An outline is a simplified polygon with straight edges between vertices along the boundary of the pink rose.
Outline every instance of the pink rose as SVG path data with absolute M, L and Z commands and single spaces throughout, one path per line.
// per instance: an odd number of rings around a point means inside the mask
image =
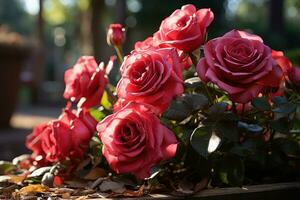
M 171 158 L 176 155 L 177 141 L 175 136 L 171 131 L 161 124 L 159 118 L 150 111 L 149 108 L 144 105 L 135 103 L 128 103 L 125 107 L 113 114 L 108 116 L 99 123 L 97 127 L 98 132 L 103 145 L 102 151 L 110 166 L 116 173 L 132 173 L 138 178 L 143 179 L 149 177 L 151 168 L 160 162 Z
M 159 47 L 155 45 L 153 41 L 153 37 L 149 37 L 147 38 L 143 41 L 139 41 L 135 43 L 135 51 L 145 50 L 150 49 L 155 49 L 159 48 Z
M 268 46 L 264 45 L 263 41 L 260 37 L 243 31 L 233 30 L 221 37 L 211 40 L 205 45 L 204 50 L 205 57 L 200 60 L 196 68 L 198 74 L 201 79 L 206 82 L 210 81 L 214 83 L 219 87 L 227 92 L 231 100 L 238 103 L 246 103 L 250 101 L 260 93 L 262 92 L 264 88 L 271 87 L 279 87 L 282 80 L 283 74 L 281 67 L 276 63 L 272 57 L 272 51 Z
M 138 51 L 152 49 L 159 49 L 160 47 L 155 44 L 153 40 L 153 37 L 148 37 L 143 41 L 139 41 L 135 43 L 135 49 L 133 50 Z M 192 66 L 192 62 L 189 56 L 184 52 L 178 49 L 177 50 L 177 51 L 180 61 L 184 66 L 184 69 L 188 69 Z
M 34 156 L 42 156 L 44 161 L 52 163 L 53 162 L 63 161 L 68 158 L 74 160 L 82 158 L 89 145 L 89 142 L 96 128 L 97 122 L 92 117 L 87 110 L 79 110 L 76 114 L 71 111 L 70 107 L 66 108 L 58 119 L 39 125 L 34 128 L 32 133 L 28 136 L 26 142 L 26 146 L 33 151 Z
M 42 156 L 45 162 L 56 162 L 65 160 L 68 155 L 71 148 L 70 139 L 71 141 L 71 132 L 67 124 L 63 123 L 59 120 L 55 120 L 46 124 L 42 124 L 38 126 L 33 129 L 33 133 L 28 136 L 26 142 L 26 146 L 33 151 L 34 156 Z
M 105 69 L 99 68 L 94 58 L 90 56 L 82 56 L 77 62 L 73 67 L 74 68 L 68 69 L 65 73 L 64 78 L 66 86 L 64 93 L 64 98 L 69 99 L 72 101 L 78 102 L 78 107 L 87 107 L 85 108 L 93 107 L 99 105 L 106 85 L 107 83 L 107 79 L 105 75 Z
M 154 34 L 154 38 L 155 42 L 159 43 L 160 46 L 165 47 L 175 47 L 186 52 L 191 52 L 196 49 L 200 47 L 204 42 L 206 35 L 206 28 L 210 25 L 214 18 L 213 12 L 209 9 L 201 9 L 197 11 L 194 5 L 188 4 L 189 5 L 182 6 L 181 10 L 178 9 L 173 12 L 172 15 L 163 20 L 160 26 L 159 31 Z
M 296 85 L 299 85 L 300 87 L 300 68 L 298 67 L 292 67 L 292 68 L 289 74 L 289 78 L 292 83 Z
M 164 49 L 153 49 L 137 51 L 126 57 L 124 62 L 121 67 L 121 78 L 117 86 L 117 93 L 120 98 L 126 100 L 127 102 L 132 101 L 152 105 L 155 113 L 159 114 L 167 109 L 172 99 L 183 93 L 183 88 L 182 71 L 184 67 L 179 58 L 177 52 L 174 48 L 166 48 Z

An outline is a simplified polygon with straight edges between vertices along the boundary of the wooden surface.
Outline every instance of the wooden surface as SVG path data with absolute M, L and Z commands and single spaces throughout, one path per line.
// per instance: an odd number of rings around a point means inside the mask
M 149 195 L 148 197 L 134 198 L 135 199 L 145 200 L 162 199 L 167 199 L 165 200 L 174 199 L 180 199 L 203 200 L 300 200 L 300 182 L 295 182 L 291 183 L 283 183 L 269 184 L 259 185 L 247 186 L 240 188 L 238 187 L 226 188 L 208 189 L 203 191 L 196 195 L 188 197 L 176 197 L 168 195 L 156 194 Z M 118 198 L 125 200 L 133 200 L 133 198 Z

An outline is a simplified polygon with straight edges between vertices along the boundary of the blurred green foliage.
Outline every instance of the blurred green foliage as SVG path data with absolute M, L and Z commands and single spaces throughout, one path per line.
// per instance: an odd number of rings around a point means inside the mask
M 284 50 L 296 65 L 300 64 L 300 53 L 299 49 L 300 45 L 300 0 L 284 0 L 284 29 L 281 34 L 274 33 L 269 21 L 270 5 L 271 0 L 174 0 L 170 1 L 154 0 L 97 0 L 103 2 L 104 7 L 100 8 L 101 16 L 99 27 L 102 32 L 101 39 L 101 44 L 96 44 L 101 46 L 103 54 L 100 59 L 106 62 L 114 50 L 106 46 L 103 34 L 110 23 L 123 22 L 127 28 L 127 42 L 124 48 L 126 54 L 130 52 L 135 42 L 144 39 L 157 31 L 162 20 L 169 15 L 175 10 L 188 3 L 194 4 L 198 9 L 210 7 L 215 14 L 215 19 L 209 29 L 208 39 L 220 36 L 233 28 L 251 31 L 263 37 L 266 44 L 277 50 Z M 84 21 L 84 15 L 91 15 L 90 5 L 93 0 L 44 0 L 44 24 L 45 44 L 47 48 L 47 79 L 51 80 L 55 79 L 53 66 L 58 65 L 71 66 L 83 52 L 84 46 L 81 35 L 87 21 Z M 0 24 L 5 24 L 15 31 L 30 36 L 34 39 L 37 28 L 37 15 L 31 14 L 25 6 L 25 0 L 12 0 L 8 1 L 0 1 Z M 57 28 L 61 28 L 64 32 L 65 41 L 61 46 L 57 46 L 55 35 Z M 37 4 L 38 0 L 30 0 Z

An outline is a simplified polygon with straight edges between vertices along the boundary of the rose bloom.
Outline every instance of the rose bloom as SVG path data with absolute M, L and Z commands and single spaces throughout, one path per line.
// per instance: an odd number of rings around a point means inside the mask
M 155 42 L 159 43 L 160 46 L 165 47 L 175 47 L 185 52 L 191 52 L 196 49 L 200 47 L 204 42 L 206 35 L 206 28 L 210 25 L 214 18 L 213 12 L 209 9 L 201 9 L 197 11 L 194 5 L 189 4 L 184 6 L 180 9 L 175 10 L 170 16 L 163 20 L 160 26 L 159 31 L 154 34 L 154 38 Z
M 57 120 L 50 121 L 49 123 L 44 123 L 35 127 L 32 133 L 27 137 L 26 142 L 26 146 L 33 151 L 33 157 L 42 156 L 43 161 L 52 163 L 54 162 L 63 161 L 68 158 L 75 161 L 82 158 L 89 145 L 89 142 L 96 128 L 97 123 L 95 119 L 91 116 L 87 110 L 79 110 L 76 114 L 71 111 L 70 108 L 66 108 Z
M 99 105 L 106 85 L 107 83 L 107 79 L 105 75 L 105 69 L 98 67 L 98 66 L 94 58 L 90 56 L 82 56 L 77 62 L 73 67 L 74 68 L 69 69 L 65 72 L 64 77 L 66 87 L 64 93 L 64 98 L 69 99 L 72 101 L 78 102 L 78 107 L 87 107 L 85 108 L 93 107 Z
M 148 37 L 143 41 L 139 41 L 135 43 L 135 51 L 141 51 L 151 49 L 159 49 L 160 47 L 154 43 L 153 38 L 154 37 Z M 188 69 L 192 66 L 192 62 L 190 58 L 187 54 L 182 51 L 178 49 L 177 50 L 177 51 L 180 61 L 184 66 L 184 69 Z
M 139 41 L 135 43 L 135 47 L 134 50 L 137 51 L 151 49 L 155 49 L 159 48 L 158 46 L 154 44 L 153 39 L 153 37 L 149 37 L 147 38 L 143 41 Z
M 272 57 L 272 50 L 264 44 L 262 39 L 260 37 L 243 31 L 233 30 L 223 36 L 209 41 L 204 47 L 205 58 L 201 58 L 196 68 L 198 74 L 201 79 L 206 82 L 211 81 L 219 87 L 227 92 L 231 100 L 238 103 L 246 103 L 250 101 L 260 93 L 262 92 L 264 88 L 271 87 L 279 87 L 282 80 L 283 74 L 281 67 L 276 63 Z
M 130 173 L 136 176 L 137 178 L 142 179 L 150 177 L 150 172 L 151 168 L 163 160 L 167 160 L 175 156 L 177 147 L 177 141 L 175 135 L 167 128 L 161 124 L 159 119 L 156 115 L 152 113 L 150 109 L 144 105 L 132 102 L 113 114 L 108 116 L 99 123 L 97 127 L 98 132 L 103 145 L 102 151 L 110 166 L 116 173 Z
M 184 66 L 180 61 L 177 52 L 174 48 L 166 48 L 164 49 L 153 49 L 137 51 L 126 57 L 124 62 L 121 67 L 121 77 L 116 90 L 119 98 L 128 102 L 132 101 L 152 105 L 155 113 L 159 114 L 165 111 L 168 107 L 172 99 L 183 93 L 183 88 L 182 71 Z
M 296 85 L 300 86 L 300 68 L 298 67 L 292 67 L 292 68 L 289 74 L 289 78 L 290 82 L 291 82 Z
M 120 24 L 110 24 L 107 34 L 107 43 L 111 46 L 120 46 L 124 43 L 125 39 L 125 28 Z
M 277 62 L 282 69 L 284 76 L 287 77 L 290 72 L 292 68 L 292 64 L 290 60 L 286 57 L 285 57 L 283 52 L 281 51 L 272 50 L 272 55 L 273 59 Z

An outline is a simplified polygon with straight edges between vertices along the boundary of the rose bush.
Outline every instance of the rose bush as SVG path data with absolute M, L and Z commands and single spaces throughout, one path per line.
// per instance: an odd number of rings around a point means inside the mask
M 80 110 L 76 114 L 71 111 L 68 106 L 63 112 L 58 119 L 39 125 L 33 129 L 33 132 L 27 137 L 26 142 L 26 146 L 33 151 L 34 157 L 41 156 L 44 162 L 54 162 L 63 161 L 68 158 L 74 160 L 80 160 L 83 156 L 88 147 L 89 142 L 96 128 L 97 121 L 92 117 L 87 110 Z
M 213 13 L 208 9 L 197 10 L 193 5 L 185 5 L 163 21 L 158 32 L 142 41 L 135 44 L 135 49 L 124 58 L 122 48 L 124 33 L 120 25 L 112 25 L 107 34 L 108 44 L 113 46 L 119 58 L 121 77 L 116 87 L 106 81 L 115 59 L 113 55 L 105 68 L 101 63 L 99 68 L 93 57 L 81 57 L 73 68 L 68 70 L 65 74 L 66 87 L 64 97 L 76 104 L 76 110 L 72 110 L 70 101 L 58 119 L 37 126 L 27 138 L 26 145 L 34 153 L 20 162 L 21 158 L 16 159 L 11 163 L 3 162 L 2 172 L 6 173 L 7 165 L 15 171 L 17 161 L 24 167 L 16 175 L 32 173 L 24 170 L 46 166 L 54 166 L 38 181 L 49 186 L 55 185 L 55 177 L 61 177 L 59 186 L 69 186 L 67 180 L 74 174 L 82 180 L 94 181 L 88 184 L 95 193 L 112 192 L 112 197 L 127 196 L 139 196 L 157 189 L 182 196 L 194 194 L 209 185 L 214 187 L 239 186 L 250 183 L 261 183 L 282 180 L 298 180 L 300 151 L 299 135 L 300 69 L 293 66 L 281 51 L 276 51 L 266 46 L 260 37 L 243 31 L 233 30 L 220 37 L 205 42 L 206 29 L 213 19 Z M 93 134 L 96 128 L 98 135 Z
M 129 103 L 120 110 L 111 115 L 108 116 L 98 124 L 97 129 L 103 145 L 103 154 L 107 160 L 111 168 L 118 173 L 131 173 L 141 179 L 148 178 L 150 175 L 150 169 L 161 161 L 169 159 L 175 155 L 177 147 L 177 141 L 175 136 L 171 131 L 161 124 L 159 118 L 154 115 L 151 110 L 144 105 L 135 103 Z
M 107 77 L 106 79 L 104 68 L 99 68 L 95 60 L 92 56 L 84 56 L 79 58 L 77 62 L 73 67 L 74 68 L 68 69 L 65 73 L 64 78 L 66 87 L 64 93 L 64 98 L 69 99 L 74 102 L 78 102 L 78 107 L 83 107 L 87 108 L 92 107 L 99 105 L 107 82 Z
M 210 25 L 214 18 L 213 12 L 209 9 L 201 9 L 197 11 L 194 5 L 189 4 L 184 6 L 179 10 L 179 9 L 173 12 L 172 15 L 163 20 L 160 26 L 159 31 L 154 34 L 154 40 L 159 46 L 164 47 L 174 47 L 179 49 L 185 52 L 191 52 L 196 49 L 200 47 L 204 42 L 206 35 L 206 28 Z
M 206 82 L 210 81 L 214 83 L 219 87 L 227 92 L 231 100 L 238 103 L 246 103 L 250 101 L 266 88 L 279 87 L 282 80 L 283 74 L 281 67 L 276 63 L 272 57 L 272 52 L 270 48 L 264 44 L 262 39 L 260 37 L 243 31 L 233 30 L 221 37 L 209 41 L 204 47 L 204 51 L 205 57 L 201 58 L 196 68 L 198 74 L 201 80 Z
M 121 78 L 116 88 L 118 97 L 127 101 L 133 101 L 151 105 L 154 109 L 154 113 L 160 114 L 168 108 L 171 100 L 183 92 L 183 88 L 182 71 L 184 67 L 179 58 L 176 50 L 172 48 L 167 48 L 163 49 L 152 49 L 137 51 L 126 57 L 124 62 L 121 67 Z

